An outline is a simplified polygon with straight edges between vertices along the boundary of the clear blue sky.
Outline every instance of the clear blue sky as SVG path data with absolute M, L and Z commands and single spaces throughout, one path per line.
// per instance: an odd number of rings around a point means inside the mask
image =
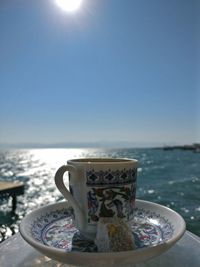
M 80 10 L 73 14 L 66 13 L 57 6 L 54 0 L 0 0 L 0 144 L 19 143 L 49 143 L 72 142 L 124 141 L 141 144 L 164 143 L 188 143 L 200 141 L 200 21 L 200 0 L 84 0 Z

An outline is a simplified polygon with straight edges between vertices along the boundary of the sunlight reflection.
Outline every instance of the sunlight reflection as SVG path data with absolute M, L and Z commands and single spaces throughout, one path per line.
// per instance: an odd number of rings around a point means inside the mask
M 159 225 L 159 223 L 157 219 L 150 218 L 149 221 L 151 223 L 155 225 Z
M 81 157 L 88 152 L 87 151 L 86 149 L 80 149 L 76 148 L 78 149 L 37 149 L 31 150 L 31 154 L 33 155 L 33 160 L 38 160 L 46 165 L 49 165 L 54 168 L 56 167 L 56 168 L 62 165 L 67 163 L 67 160 Z

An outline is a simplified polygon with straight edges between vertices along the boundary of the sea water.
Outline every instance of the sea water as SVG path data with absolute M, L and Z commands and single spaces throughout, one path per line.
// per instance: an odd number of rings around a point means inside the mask
M 0 150 L 0 181 L 20 181 L 24 183 L 25 187 L 25 195 L 17 197 L 17 208 L 14 214 L 11 212 L 12 208 L 12 200 L 0 200 L 0 242 L 18 231 L 20 222 L 25 215 L 33 210 L 45 205 L 54 203 L 63 199 L 62 196 L 55 186 L 54 181 L 54 176 L 56 171 L 61 165 L 66 164 L 68 159 L 83 157 L 109 157 L 132 158 L 138 159 L 139 163 L 137 183 L 137 198 L 154 202 L 164 205 L 180 213 L 185 220 L 187 225 L 187 229 L 200 236 L 200 153 L 195 153 L 192 151 L 184 151 L 178 150 L 166 151 L 161 148 L 135 149 L 74 149 L 36 149 Z M 67 175 L 65 175 L 66 182 L 67 184 Z

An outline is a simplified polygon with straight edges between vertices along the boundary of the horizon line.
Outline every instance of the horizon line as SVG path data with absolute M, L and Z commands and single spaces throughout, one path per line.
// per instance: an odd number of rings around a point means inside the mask
M 47 143 L 39 142 L 23 142 L 17 143 L 0 143 L 0 148 L 28 148 L 59 148 L 156 148 L 170 146 L 176 146 L 189 145 L 185 143 L 169 142 L 141 142 L 121 141 L 106 141 L 86 142 L 79 142 L 73 141 L 75 142 L 51 142 Z M 195 144 L 200 142 L 190 142 L 189 144 Z

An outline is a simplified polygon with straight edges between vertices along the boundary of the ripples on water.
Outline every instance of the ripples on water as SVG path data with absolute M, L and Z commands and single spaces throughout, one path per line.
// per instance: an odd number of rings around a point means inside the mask
M 179 212 L 184 218 L 187 224 L 187 229 L 200 236 L 200 198 L 199 194 L 200 190 L 200 153 L 194 153 L 190 151 L 164 151 L 161 149 L 70 149 L 32 149 L 30 150 L 16 150 L 0 151 L 0 180 L 5 181 L 22 181 L 25 185 L 25 195 L 17 197 L 17 209 L 14 215 L 11 212 L 11 199 L 2 201 L 0 199 L 0 242 L 18 231 L 20 222 L 25 215 L 31 211 L 43 205 L 54 203 L 62 199 L 61 195 L 54 185 L 54 175 L 57 169 L 69 159 L 83 157 L 125 157 L 138 159 L 140 164 L 138 171 L 138 175 L 137 198 L 156 202 L 167 206 Z

